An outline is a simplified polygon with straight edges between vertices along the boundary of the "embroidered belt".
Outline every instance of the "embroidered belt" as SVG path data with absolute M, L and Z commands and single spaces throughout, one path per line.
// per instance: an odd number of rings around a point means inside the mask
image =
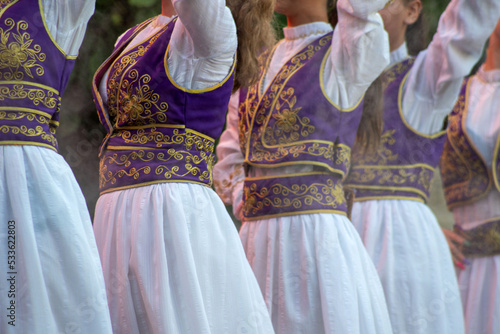
M 471 246 L 462 248 L 463 254 L 468 257 L 480 257 L 491 256 L 500 254 L 500 219 L 495 221 L 489 222 L 469 230 L 461 230 L 468 236 L 468 240 Z M 461 228 L 455 225 L 455 229 L 459 229 Z
M 336 213 L 345 215 L 347 210 L 347 203 L 344 194 L 341 177 L 331 173 L 315 172 L 289 175 L 285 176 L 269 177 L 246 178 L 244 183 L 243 204 L 243 212 L 244 220 L 254 220 L 284 216 L 315 213 Z
M 50 87 L 34 83 L 18 81 L 2 81 L 0 84 L 0 145 L 34 145 L 47 147 L 57 151 L 57 141 L 55 136 L 56 130 L 59 124 L 58 119 L 58 114 L 60 106 L 60 97 L 58 92 Z
M 373 167 L 367 166 L 354 167 L 351 172 L 348 179 L 347 185 L 351 188 L 355 190 L 355 201 L 361 201 L 377 199 L 407 199 L 420 201 L 425 203 L 428 199 L 430 191 L 430 185 L 434 174 L 434 170 L 431 166 L 422 164 L 413 166 L 391 166 L 386 168 L 382 166 Z
M 214 145 L 214 140 L 196 132 L 182 127 L 166 128 L 154 127 L 127 130 L 124 134 L 122 130 L 113 134 L 100 160 L 100 194 L 118 190 L 166 182 L 190 182 L 199 183 L 211 187 L 213 183 L 212 174 L 213 166 L 216 159 L 213 153 Z M 116 146 L 111 144 L 125 144 L 125 146 Z
M 47 147 L 57 151 L 58 147 L 55 135 L 58 122 L 52 121 L 50 117 L 29 112 L 18 112 L 0 111 L 0 145 L 34 145 Z

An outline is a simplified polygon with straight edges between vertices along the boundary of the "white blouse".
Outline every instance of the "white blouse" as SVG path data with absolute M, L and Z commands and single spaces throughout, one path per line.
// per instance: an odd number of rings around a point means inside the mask
M 465 123 L 467 131 L 472 142 L 486 162 L 490 171 L 492 166 L 494 152 L 497 139 L 500 134 L 500 70 L 485 71 L 482 66 L 478 72 L 471 80 L 468 98 L 468 108 Z M 478 226 L 486 220 L 500 217 L 500 193 L 494 187 L 487 196 L 476 202 L 463 206 L 457 207 L 452 210 L 456 223 L 468 229 Z
M 402 111 L 406 120 L 414 129 L 427 135 L 435 134 L 442 130 L 444 119 L 453 108 L 459 94 L 463 78 L 468 75 L 481 56 L 484 44 L 495 27 L 500 15 L 500 1 L 496 0 L 475 1 L 467 0 L 453 0 L 441 16 L 437 31 L 427 50 L 419 53 L 405 85 L 404 90 Z M 406 45 L 404 44 L 391 54 L 391 64 L 402 60 L 408 56 Z
M 188 89 L 202 89 L 211 87 L 223 81 L 227 76 L 232 66 L 237 47 L 236 26 L 231 13 L 224 0 L 171 0 L 179 18 L 172 35 L 167 63 L 173 80 L 182 87 Z M 157 33 L 163 27 L 170 22 L 174 17 L 158 16 L 133 39 L 124 50 L 125 52 L 141 42 Z M 106 86 L 109 69 L 100 84 L 99 91 L 105 105 L 107 101 Z
M 72 0 L 68 1 L 54 0 L 43 0 L 42 3 L 43 12 L 48 30 L 56 42 L 68 56 L 77 56 L 82 42 L 84 38 L 88 22 L 95 10 L 95 0 Z
M 369 86 L 387 66 L 389 62 L 389 52 L 388 37 L 383 27 L 382 19 L 377 12 L 386 4 L 385 0 L 370 1 L 350 0 L 339 0 L 337 5 L 339 17 L 339 21 L 333 36 L 330 56 L 326 62 L 323 80 L 326 92 L 331 100 L 342 108 L 350 108 L 357 104 Z M 214 168 L 214 178 L 217 191 L 226 204 L 232 204 L 235 215 L 240 218 L 243 183 L 245 175 L 242 167 L 244 158 L 240 150 L 238 131 L 238 116 L 239 94 L 235 93 L 231 98 L 225 131 L 220 140 L 217 150 L 217 154 L 219 161 Z M 332 27 L 327 23 L 321 21 L 299 26 L 283 28 L 285 37 L 277 46 L 264 79 L 264 89 L 268 87 L 272 79 L 285 63 L 301 49 L 326 33 L 332 31 Z M 312 171 L 314 166 L 303 165 L 267 169 L 255 168 L 250 168 L 250 176 L 261 176 L 278 175 Z

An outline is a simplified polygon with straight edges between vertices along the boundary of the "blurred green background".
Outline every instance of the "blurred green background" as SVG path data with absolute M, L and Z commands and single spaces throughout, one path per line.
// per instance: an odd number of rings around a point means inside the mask
M 82 45 L 76 66 L 67 89 L 63 98 L 61 118 L 61 126 L 58 131 L 58 136 L 60 152 L 66 159 L 73 170 L 86 198 L 88 207 L 92 217 L 98 196 L 98 161 L 97 154 L 99 145 L 105 133 L 99 123 L 93 102 L 91 91 L 92 77 L 99 66 L 111 53 L 116 39 L 127 29 L 161 12 L 161 0 L 97 0 L 96 11 L 89 23 L 86 37 Z M 449 1 L 445 0 L 423 0 L 425 13 L 429 29 L 429 42 L 436 29 L 439 18 Z M 441 223 L 448 226 L 451 222 L 451 218 L 444 208 L 444 203 L 437 185 L 430 206 L 435 210 Z M 284 18 L 276 15 L 278 32 L 285 22 Z

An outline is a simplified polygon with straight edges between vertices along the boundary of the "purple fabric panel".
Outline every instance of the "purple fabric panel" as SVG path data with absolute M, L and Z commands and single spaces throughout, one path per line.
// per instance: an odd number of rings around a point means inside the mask
M 278 216 L 291 215 L 300 213 L 323 212 L 347 212 L 347 204 L 344 194 L 341 178 L 332 174 L 315 174 L 306 174 L 283 177 L 255 179 L 246 179 L 244 184 L 243 205 L 243 214 L 246 219 L 251 219 L 262 218 L 268 216 Z
M 413 57 L 395 65 L 385 72 L 383 77 L 384 87 L 384 106 L 382 140 L 381 146 L 377 152 L 371 152 L 364 154 L 357 152 L 353 153 L 352 168 L 346 184 L 356 190 L 356 199 L 361 200 L 365 197 L 410 197 L 414 197 L 426 201 L 429 195 L 431 181 L 433 177 L 433 170 L 438 165 L 445 139 L 444 134 L 432 137 L 419 134 L 408 127 L 403 119 L 399 109 L 400 91 L 404 79 L 411 69 L 414 62 Z
M 3 51 L 0 52 L 0 105 L 3 110 L 0 116 L 0 143 L 8 141 L 38 143 L 51 146 L 57 150 L 55 134 L 59 119 L 60 98 L 66 86 L 75 63 L 75 59 L 68 59 L 53 42 L 43 23 L 38 0 L 24 0 L 22 1 L 13 1 L 0 5 L 0 9 L 5 10 L 0 18 L 0 29 L 2 36 Z
M 464 119 L 467 106 L 467 88 L 471 78 L 465 80 L 458 100 L 456 105 L 449 117 L 449 123 L 447 131 L 447 135 L 440 163 L 440 169 L 443 182 L 445 198 L 449 207 L 452 207 L 464 203 L 474 201 L 484 196 L 492 185 L 492 179 L 486 163 L 475 149 L 465 132 L 464 125 Z
M 333 172 L 344 174 L 348 168 L 350 157 L 350 148 L 354 142 L 357 128 L 361 119 L 362 103 L 350 112 L 343 112 L 333 105 L 323 93 L 320 80 L 322 75 L 321 66 L 331 44 L 332 33 L 329 33 L 310 44 L 300 51 L 283 66 L 260 100 L 259 92 L 261 88 L 257 85 L 241 92 L 240 101 L 245 101 L 240 107 L 241 149 L 248 155 L 247 160 L 250 165 L 306 164 L 315 163 L 323 166 Z M 249 146 L 249 152 L 245 152 L 247 142 Z M 262 65 L 268 60 L 263 57 Z
M 188 90 L 177 87 L 168 77 L 166 70 L 165 56 L 176 20 L 174 20 L 155 35 L 121 55 L 122 51 L 144 25 L 140 25 L 126 33 L 112 55 L 99 69 L 94 80 L 94 93 L 97 98 L 99 84 L 106 71 L 110 70 L 107 83 L 108 97 L 108 105 L 106 110 L 97 104 L 99 116 L 108 133 L 102 147 L 100 177 L 100 191 L 107 191 L 123 187 L 129 187 L 154 182 L 183 181 L 212 184 L 212 169 L 215 159 L 213 152 L 215 139 L 219 137 L 223 129 L 227 108 L 233 85 L 233 75 L 228 73 L 228 80 L 222 84 L 207 90 Z M 122 164 L 120 158 L 127 162 Z
M 494 256 L 500 254 L 500 220 L 488 222 L 471 229 L 467 230 L 461 229 L 459 225 L 455 225 L 454 228 L 457 232 L 463 232 L 467 235 L 470 245 L 467 247 L 462 247 L 463 254 L 467 257 L 479 257 Z

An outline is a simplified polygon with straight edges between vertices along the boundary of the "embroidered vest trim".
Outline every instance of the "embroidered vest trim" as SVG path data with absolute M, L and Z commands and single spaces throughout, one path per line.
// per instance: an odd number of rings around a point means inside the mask
M 239 117 L 240 144 L 245 158 L 245 164 L 262 168 L 272 168 L 281 166 L 298 165 L 304 164 L 320 166 L 343 177 L 350 165 L 351 143 L 341 141 L 346 139 L 337 137 L 327 141 L 328 136 L 318 130 L 321 124 L 317 124 L 318 120 L 311 119 L 314 115 L 300 114 L 301 106 L 296 105 L 298 100 L 294 87 L 290 86 L 289 81 L 298 79 L 294 76 L 302 69 L 306 67 L 317 66 L 319 77 L 315 77 L 321 92 L 322 104 L 332 106 L 332 118 L 335 112 L 347 114 L 362 107 L 362 98 L 353 108 L 342 109 L 335 105 L 325 94 L 322 78 L 326 61 L 330 52 L 332 34 L 327 34 L 308 45 L 289 59 L 275 76 L 267 89 L 263 93 L 263 88 L 265 73 L 274 52 L 268 52 L 261 56 L 261 78 L 258 84 L 241 93 L 240 98 Z M 318 66 L 311 60 L 317 55 L 322 57 Z M 336 119 L 339 123 L 341 116 L 336 115 Z
M 402 105 L 403 89 L 415 59 L 409 58 L 394 65 L 384 73 L 383 82 L 386 101 L 386 106 L 391 103 L 391 96 L 387 96 L 387 89 L 397 89 L 397 110 L 391 111 L 384 111 L 384 130 L 382 135 L 381 144 L 377 154 L 365 155 L 354 153 L 353 158 L 353 165 L 345 186 L 356 190 L 354 201 L 361 201 L 385 199 L 398 199 L 413 200 L 425 203 L 428 199 L 432 177 L 438 162 L 438 154 L 434 166 L 423 159 L 409 157 L 410 152 L 394 152 L 392 146 L 399 140 L 407 140 L 407 136 L 419 136 L 411 139 L 422 138 L 419 140 L 439 151 L 440 157 L 441 146 L 440 141 L 444 141 L 445 130 L 433 135 L 426 135 L 412 128 L 406 121 L 402 112 Z M 391 127 L 390 122 L 400 123 Z
M 345 197 L 341 178 L 336 175 L 326 172 L 312 172 L 287 175 L 279 177 L 247 177 L 244 182 L 243 199 L 243 215 L 245 221 L 250 221 L 295 215 L 303 214 L 324 213 L 332 213 L 346 215 L 347 209 L 347 202 Z
M 31 4 L 25 1 L 22 5 L 18 0 L 3 0 L 0 4 L 0 19 L 2 26 L 0 30 L 0 68 L 3 70 L 0 75 L 0 145 L 32 145 L 44 147 L 57 151 L 56 129 L 59 125 L 59 116 L 62 92 L 65 88 L 76 57 L 67 55 L 55 41 L 47 26 L 41 0 L 31 0 Z M 31 27 L 35 24 L 18 18 L 27 15 L 35 16 L 40 13 L 45 31 Z
M 174 82 L 168 68 L 167 57 L 176 17 L 158 32 L 123 52 L 126 47 L 151 20 L 129 30 L 120 41 L 112 55 L 100 68 L 94 77 L 93 90 L 100 118 L 108 133 L 101 147 L 100 162 L 100 194 L 157 183 L 174 182 L 185 182 L 196 183 L 211 187 L 213 182 L 212 172 L 215 161 L 214 149 L 215 139 L 211 136 L 218 136 L 222 131 L 226 109 L 232 87 L 235 62 L 223 81 L 207 89 L 184 89 Z M 111 69 L 107 80 L 108 108 L 104 108 L 102 98 L 98 90 L 99 84 L 108 69 Z M 212 106 L 209 113 L 204 107 L 207 103 Z M 155 64 L 152 68 L 147 67 L 152 60 Z
M 447 138 L 445 143 L 440 165 L 444 188 L 444 193 L 449 210 L 457 206 L 461 206 L 476 202 L 487 195 L 497 181 L 493 182 L 496 176 L 488 169 L 487 164 L 484 158 L 470 138 L 466 126 L 471 78 L 467 78 L 464 82 L 460 96 L 452 112 L 449 117 L 449 123 L 447 133 Z M 498 156 L 498 141 L 493 160 L 495 162 Z

